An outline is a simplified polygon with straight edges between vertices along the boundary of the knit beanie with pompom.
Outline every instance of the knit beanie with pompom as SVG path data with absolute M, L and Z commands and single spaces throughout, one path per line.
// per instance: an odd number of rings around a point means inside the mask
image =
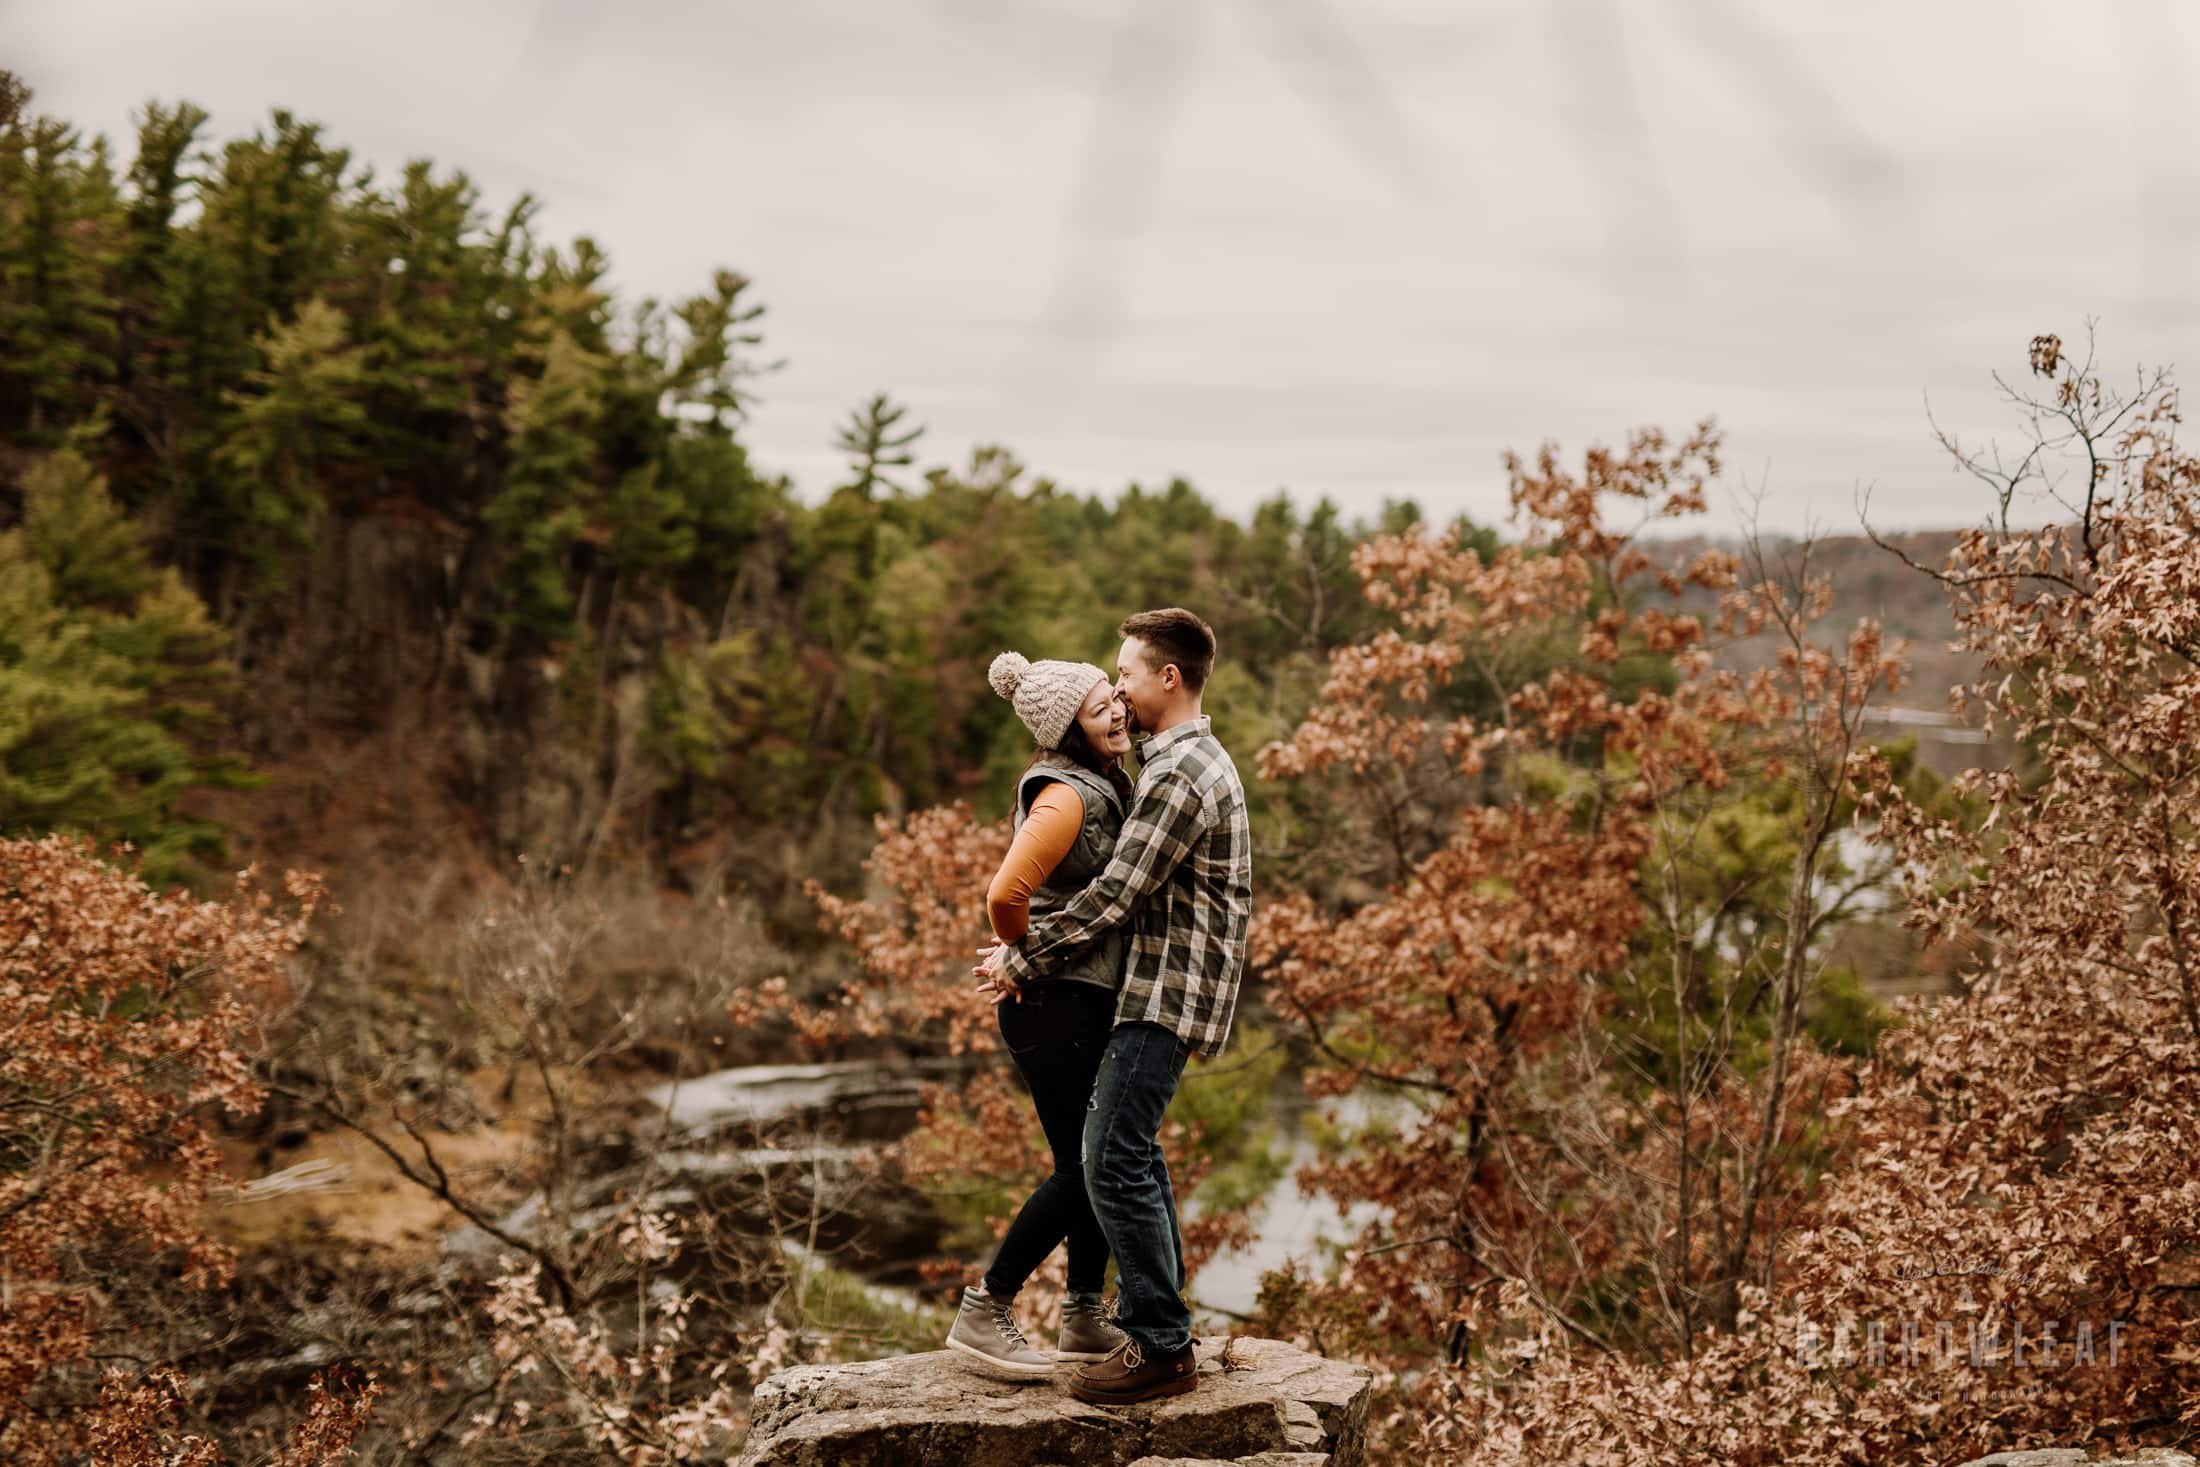
M 1039 745 L 1050 750 L 1058 748 L 1095 683 L 1107 680 L 1107 675 L 1094 664 L 1053 660 L 1032 662 L 1016 652 L 1003 652 L 992 661 L 988 678 L 995 692 L 1008 699 Z

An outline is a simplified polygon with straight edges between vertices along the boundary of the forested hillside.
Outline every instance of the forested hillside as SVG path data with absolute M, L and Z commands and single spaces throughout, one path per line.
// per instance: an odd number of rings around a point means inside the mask
M 1035 477 L 1004 448 L 920 473 L 922 430 L 884 395 L 849 409 L 845 481 L 804 494 L 745 450 L 743 411 L 769 384 L 768 318 L 757 286 L 728 268 L 679 301 L 621 299 L 597 245 L 541 239 L 532 198 L 489 216 L 467 175 L 423 161 L 381 178 L 310 123 L 283 113 L 249 136 L 217 137 L 196 107 L 156 104 L 121 148 L 29 111 L 17 92 L 0 135 L 0 507 L 16 614 L 117 646 L 113 664 L 26 657 L 40 714 L 6 733 L 0 823 L 65 823 L 210 855 L 216 832 L 170 833 L 178 810 L 221 809 L 286 853 L 323 857 L 340 836 L 314 817 L 370 818 L 374 804 L 331 782 L 384 784 L 440 830 L 456 815 L 489 852 L 564 862 L 646 847 L 704 862 L 735 847 L 771 865 L 784 842 L 852 872 L 849 849 L 816 845 L 870 814 L 971 795 L 997 809 L 1023 741 L 973 670 L 1000 647 L 1097 658 L 1126 610 L 1195 598 L 1231 649 L 1219 703 L 1241 740 L 1258 743 L 1305 703 L 1324 654 L 1367 628 L 1347 556 L 1373 527 L 1279 497 L 1240 525 L 1181 482 L 1099 498 Z M 235 783 L 229 754 L 277 777 L 283 799 L 194 803 L 190 791 Z

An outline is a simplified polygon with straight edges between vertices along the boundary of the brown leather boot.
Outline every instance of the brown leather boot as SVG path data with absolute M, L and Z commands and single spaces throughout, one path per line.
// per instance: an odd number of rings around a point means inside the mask
M 1194 1346 L 1188 1343 L 1181 1351 L 1167 1357 L 1150 1357 L 1135 1340 L 1127 1339 L 1102 1360 L 1075 1369 L 1068 1388 L 1075 1397 L 1092 1404 L 1122 1405 L 1186 1393 L 1196 1388 L 1198 1365 Z

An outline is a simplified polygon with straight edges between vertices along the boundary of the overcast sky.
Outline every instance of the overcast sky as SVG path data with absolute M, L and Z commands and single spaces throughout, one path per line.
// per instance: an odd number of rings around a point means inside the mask
M 534 190 L 548 236 L 593 235 L 610 251 L 623 297 L 684 295 L 724 264 L 754 277 L 781 372 L 767 380 L 747 437 L 761 462 L 820 494 L 839 472 L 832 425 L 879 388 L 910 404 L 930 464 L 994 441 L 1071 487 L 1106 492 L 1181 475 L 1236 512 L 1281 489 L 1370 512 L 1389 496 L 1502 521 L 1501 451 L 1717 416 L 1729 433 L 1732 490 L 1761 487 L 1767 526 L 1854 531 L 1860 485 L 1886 528 L 1966 524 L 1986 506 L 1930 440 L 1924 409 L 1970 434 L 2004 428 L 1988 373 L 2021 373 L 2028 336 L 2098 320 L 2102 358 L 2122 371 L 2179 361 L 2200 305 L 2200 206 L 2188 61 L 2200 44 L 2200 8 L 2166 0 L 2077 5 L 2011 0 L 1853 0 L 1838 6 L 1704 0 L 799 0 L 776 4 L 579 0 L 190 0 L 0 0 L 0 61 L 31 81 L 42 109 L 119 136 L 148 97 L 198 101 L 226 138 L 288 106 L 387 171 L 420 154 L 468 170 L 492 205 Z M 1735 529 L 1740 511 L 1720 502 L 1708 530 Z

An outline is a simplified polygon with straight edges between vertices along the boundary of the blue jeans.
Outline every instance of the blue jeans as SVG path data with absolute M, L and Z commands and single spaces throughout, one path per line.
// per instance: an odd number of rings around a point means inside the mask
M 1158 1134 L 1189 1057 L 1189 1049 L 1173 1032 L 1151 1023 L 1129 1023 L 1114 1028 L 1102 1058 L 1083 1132 L 1083 1169 L 1090 1200 L 1118 1269 L 1117 1324 L 1152 1357 L 1179 1352 L 1191 1342 L 1191 1315 L 1180 1294 L 1185 1280 L 1177 1207 Z

